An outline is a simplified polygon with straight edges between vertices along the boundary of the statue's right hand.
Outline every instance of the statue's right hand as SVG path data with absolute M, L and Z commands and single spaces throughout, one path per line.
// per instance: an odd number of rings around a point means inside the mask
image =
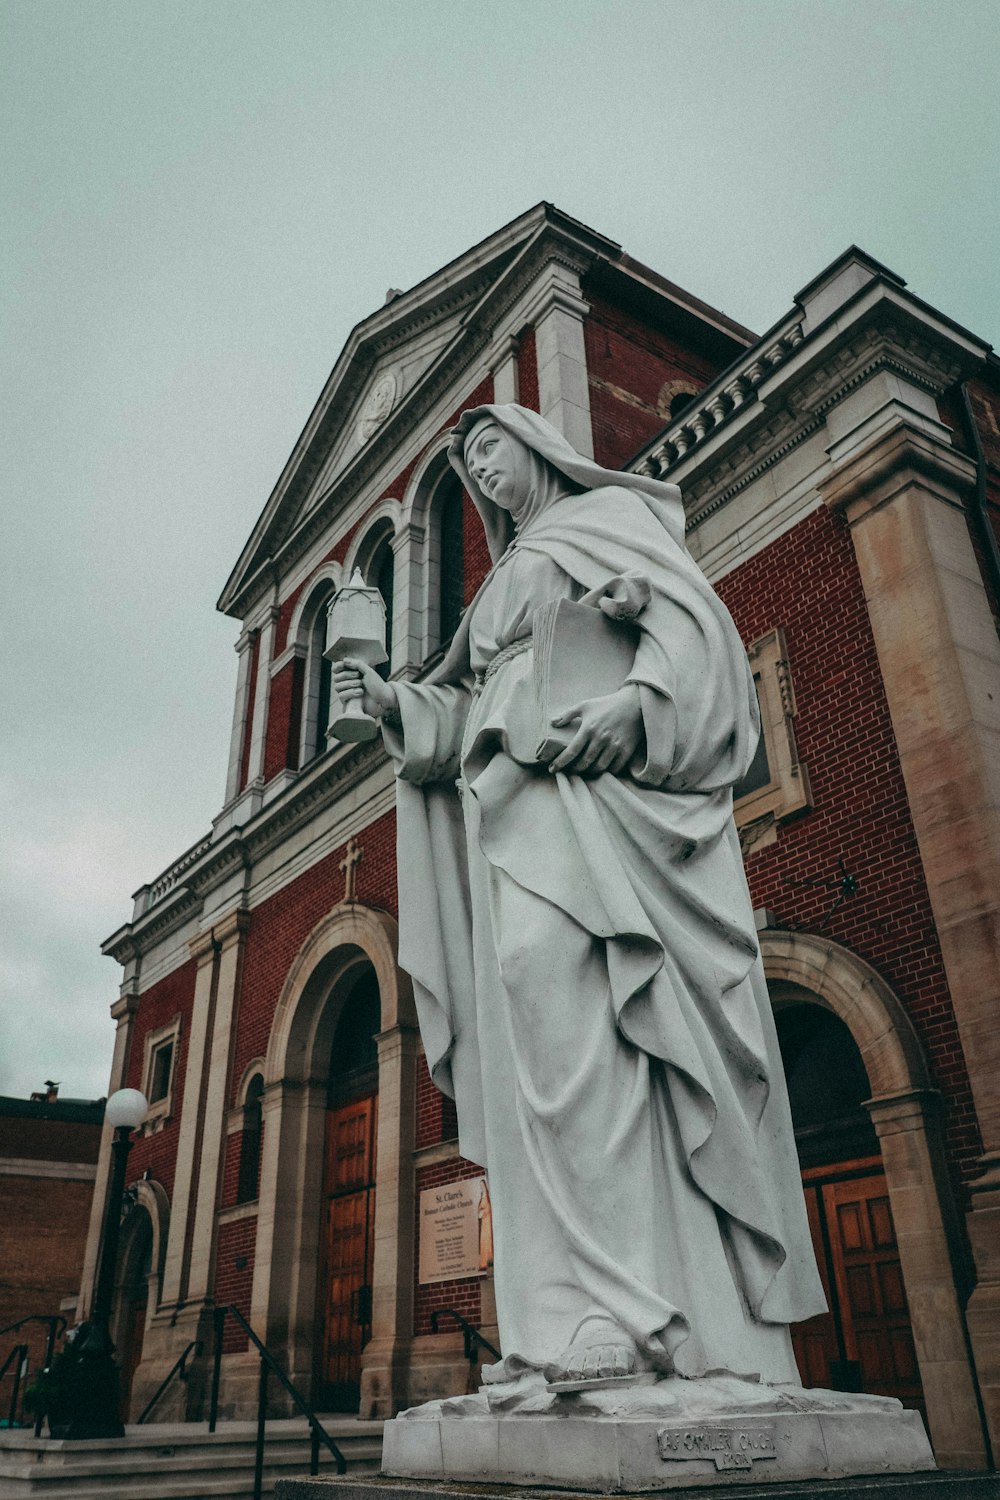
M 378 717 L 397 708 L 398 701 L 395 689 L 390 683 L 385 682 L 371 666 L 357 659 L 348 658 L 332 663 L 332 685 L 342 702 L 360 698 L 363 711 L 373 717 Z

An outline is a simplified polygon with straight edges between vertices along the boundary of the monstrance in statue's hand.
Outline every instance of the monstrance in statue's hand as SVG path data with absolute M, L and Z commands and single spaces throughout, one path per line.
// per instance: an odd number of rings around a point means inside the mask
M 333 663 L 352 657 L 374 668 L 388 661 L 386 647 L 386 608 L 379 589 L 365 584 L 359 569 L 355 568 L 349 584 L 337 593 L 328 610 L 327 617 L 325 657 Z M 378 722 L 365 712 L 359 697 L 341 704 L 339 712 L 332 717 L 328 731 L 328 736 L 346 742 L 362 742 L 372 740 L 378 732 Z

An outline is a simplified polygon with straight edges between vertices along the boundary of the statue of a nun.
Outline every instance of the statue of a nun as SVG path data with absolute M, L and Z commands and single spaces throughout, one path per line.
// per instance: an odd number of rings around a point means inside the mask
M 759 732 L 757 701 L 746 654 L 730 616 L 685 549 L 681 492 L 668 483 L 603 469 L 575 452 L 556 430 L 531 410 L 504 404 L 467 410 L 455 429 L 449 457 L 483 519 L 493 563 L 439 667 L 424 682 L 389 684 L 358 662 L 335 667 L 337 692 L 381 716 L 397 777 L 400 962 L 413 977 L 427 1062 L 438 1087 L 456 1099 L 462 1155 L 487 1169 L 493 1205 L 496 1304 L 503 1360 L 483 1374 L 495 1383 L 536 1370 L 551 1382 L 730 1372 L 770 1383 L 799 1382 L 787 1326 L 825 1309 L 807 1224 L 784 1081 L 732 811 L 732 789 L 750 766 Z M 589 604 L 638 627 L 634 665 L 619 689 L 581 701 L 557 720 L 566 748 L 541 762 L 531 640 L 535 610 L 562 598 Z

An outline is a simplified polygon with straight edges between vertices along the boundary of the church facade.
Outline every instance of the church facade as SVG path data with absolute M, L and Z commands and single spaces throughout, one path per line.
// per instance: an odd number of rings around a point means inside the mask
M 103 948 L 123 967 L 111 1087 L 142 1087 L 152 1106 L 129 1159 L 135 1205 L 123 1227 L 115 1334 L 137 1412 L 192 1339 L 206 1351 L 161 1405 L 160 1417 L 202 1416 L 216 1307 L 237 1306 L 317 1409 L 386 1416 L 413 1402 L 466 1389 L 495 1340 L 488 1182 L 458 1155 L 454 1109 L 428 1079 L 407 975 L 397 966 L 394 778 L 380 742 L 348 746 L 332 739 L 326 609 L 357 568 L 386 601 L 391 675 L 414 680 L 433 668 L 490 564 L 479 520 L 446 462 L 447 432 L 467 405 L 516 400 L 539 411 L 600 464 L 668 477 L 683 489 L 691 551 L 732 612 L 750 654 L 765 728 L 758 757 L 736 796 L 736 815 L 793 1106 L 802 1180 L 831 1312 L 794 1330 L 805 1383 L 894 1394 L 924 1411 L 940 1465 L 982 1469 L 1000 1446 L 1000 554 L 1000 365 L 985 343 L 912 295 L 894 272 L 852 248 L 796 295 L 788 314 L 760 338 L 629 257 L 616 243 L 543 203 L 364 320 L 352 333 L 219 600 L 239 628 L 237 683 L 224 803 L 209 833 L 134 897 L 133 916 Z M 232 1317 L 223 1322 L 222 1410 L 244 1416 L 255 1408 L 256 1359 Z M 93 1296 L 109 1142 L 105 1139 L 83 1276 L 80 1317 Z

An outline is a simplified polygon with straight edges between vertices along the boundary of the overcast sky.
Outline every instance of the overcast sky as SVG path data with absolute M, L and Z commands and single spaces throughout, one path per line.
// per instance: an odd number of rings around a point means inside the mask
M 106 1092 L 119 972 L 98 945 L 131 914 L 130 895 L 207 830 L 223 799 L 238 626 L 214 612 L 215 600 L 352 325 L 382 304 L 387 287 L 407 288 L 541 199 L 549 199 L 734 318 L 762 331 L 790 306 L 795 291 L 852 241 L 889 263 L 919 295 L 1000 344 L 997 286 L 1000 8 L 995 1 L 777 0 L 496 0 L 7 0 L 0 7 L 4 368 L 2 649 L 5 667 L 0 705 L 0 1093 L 22 1095 L 53 1077 L 70 1097 Z

